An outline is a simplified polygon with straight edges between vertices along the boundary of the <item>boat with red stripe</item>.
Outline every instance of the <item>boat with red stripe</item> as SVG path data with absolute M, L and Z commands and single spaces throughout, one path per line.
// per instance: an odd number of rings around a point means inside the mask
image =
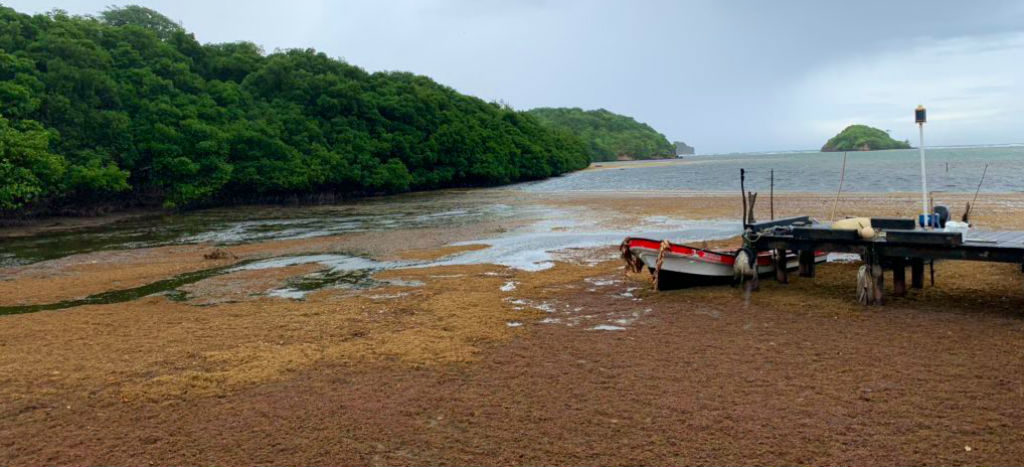
M 671 283 L 681 287 L 730 282 L 733 278 L 737 251 L 721 249 L 708 249 L 652 239 L 631 237 L 625 239 L 621 246 L 623 257 L 636 271 L 646 268 L 653 273 L 659 270 L 659 283 Z M 768 274 L 774 271 L 774 251 L 759 252 L 756 261 L 757 272 L 761 275 Z M 787 270 L 795 270 L 798 266 L 798 255 L 790 252 L 785 258 Z M 815 262 L 820 263 L 826 260 L 827 254 L 823 252 L 815 252 Z

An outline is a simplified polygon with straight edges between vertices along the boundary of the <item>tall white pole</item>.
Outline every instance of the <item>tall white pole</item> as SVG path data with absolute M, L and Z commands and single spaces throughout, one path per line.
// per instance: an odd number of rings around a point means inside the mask
M 919 145 L 921 164 L 922 197 L 922 213 L 926 215 L 929 213 L 927 197 L 927 187 L 926 168 L 925 149 L 923 133 L 923 123 L 919 123 L 920 145 Z

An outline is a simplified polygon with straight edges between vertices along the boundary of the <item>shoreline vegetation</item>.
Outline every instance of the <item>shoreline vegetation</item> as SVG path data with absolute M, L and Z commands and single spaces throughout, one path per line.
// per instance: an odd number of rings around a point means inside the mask
M 371 73 L 308 48 L 266 53 L 253 43 L 200 44 L 190 32 L 155 11 L 137 6 L 111 7 L 97 16 L 74 16 L 59 10 L 32 16 L 0 6 L 0 180 L 0 218 L 61 214 L 93 214 L 138 207 L 189 208 L 253 202 L 329 201 L 361 196 L 452 187 L 488 186 L 544 178 L 587 167 L 589 161 L 583 141 L 568 131 L 547 127 L 531 114 L 462 94 L 423 76 L 402 72 Z
M 587 146 L 587 152 L 592 162 L 670 159 L 676 158 L 674 145 L 663 135 L 644 123 L 638 122 L 633 118 L 601 109 L 585 111 L 579 108 L 537 108 L 527 111 L 549 128 L 571 132 L 579 136 Z
M 891 138 L 886 131 L 864 125 L 850 125 L 841 132 L 827 141 L 825 145 L 821 148 L 821 152 L 864 151 L 895 149 L 912 149 L 908 141 L 899 141 Z

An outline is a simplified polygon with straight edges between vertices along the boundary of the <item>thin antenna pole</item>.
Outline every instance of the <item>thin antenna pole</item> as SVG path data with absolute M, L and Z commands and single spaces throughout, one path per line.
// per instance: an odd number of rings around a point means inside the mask
M 839 186 L 834 202 L 832 213 L 830 217 L 830 222 L 834 222 L 835 220 L 836 211 L 838 202 L 842 188 L 845 176 L 845 170 L 847 159 L 847 152 L 844 152 L 842 165 L 841 172 L 841 176 Z
M 921 163 L 922 194 L 922 214 L 927 215 L 929 214 L 928 201 L 928 197 L 926 169 L 925 146 L 923 132 L 923 122 L 920 122 L 919 125 L 920 147 L 919 147 Z
M 983 170 L 983 174 L 980 180 L 974 196 L 972 200 L 972 205 L 976 204 L 975 203 L 986 175 L 987 171 L 988 164 L 986 164 Z
M 971 202 L 968 206 L 967 211 L 964 218 L 967 218 L 976 203 L 977 198 L 986 175 L 987 171 L 988 164 L 986 164 L 984 168 L 982 176 L 977 187 L 976 192 Z

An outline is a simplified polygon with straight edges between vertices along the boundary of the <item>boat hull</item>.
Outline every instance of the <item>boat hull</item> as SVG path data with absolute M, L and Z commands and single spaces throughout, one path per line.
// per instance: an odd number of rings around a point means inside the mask
M 677 287 L 730 283 L 733 279 L 736 256 L 734 252 L 716 251 L 674 244 L 670 244 L 663 256 L 659 281 L 663 287 L 670 285 Z M 627 244 L 630 253 L 641 260 L 652 274 L 657 267 L 658 258 L 661 254 L 661 242 L 647 239 L 628 239 Z M 761 252 L 757 259 L 757 274 L 762 275 L 771 274 L 774 270 L 774 252 Z M 786 260 L 787 270 L 796 270 L 799 265 L 798 255 L 788 254 Z M 826 256 L 823 252 L 815 255 L 815 262 L 825 262 Z

